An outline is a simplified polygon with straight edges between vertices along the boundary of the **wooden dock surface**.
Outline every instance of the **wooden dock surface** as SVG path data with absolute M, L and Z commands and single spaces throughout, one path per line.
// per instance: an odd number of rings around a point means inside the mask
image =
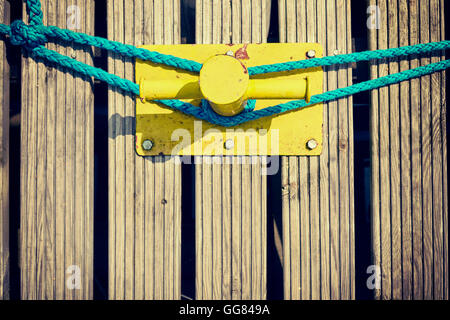
M 318 157 L 282 157 L 283 236 L 284 260 L 284 290 L 286 299 L 355 299 L 354 195 L 353 164 L 353 118 L 352 97 L 328 103 L 324 107 L 324 142 L 322 155 Z M 346 0 L 279 0 L 280 42 L 318 42 L 324 47 L 324 55 L 346 54 L 352 52 L 351 41 L 350 1 Z M 325 68 L 324 91 L 352 85 L 352 73 L 350 65 Z
M 445 73 L 441 72 L 410 81 L 373 91 L 371 110 L 372 168 L 372 244 L 374 264 L 380 266 L 382 275 L 381 288 L 375 292 L 378 299 L 448 299 L 448 204 L 446 114 L 446 84 Z M 378 6 L 380 14 L 380 29 L 370 29 L 369 40 L 371 50 L 389 48 L 444 40 L 444 0 L 420 0 L 406 1 L 371 0 L 369 4 Z M 426 56 L 407 59 L 392 59 L 371 64 L 371 77 L 376 78 L 441 60 L 441 55 Z
M 21 160 L 21 197 L 20 244 L 21 299 L 93 299 L 93 195 L 94 162 L 93 127 L 94 123 L 93 110 L 94 101 L 92 80 L 78 77 L 66 72 L 49 67 L 28 57 L 24 57 L 22 63 Z M 77 31 L 94 34 L 94 0 L 78 1 L 60 0 L 62 1 L 41 0 L 45 24 L 67 28 L 70 13 L 68 9 L 69 5 L 76 4 L 80 10 L 80 23 Z M 48 47 L 83 62 L 92 64 L 92 54 L 91 50 L 49 44 Z M 23 15 L 27 16 L 24 5 Z
M 266 299 L 266 293 L 267 211 L 266 207 L 267 179 L 263 173 L 265 160 L 261 157 L 246 157 L 196 157 L 198 162 L 195 166 L 196 196 L 195 202 L 196 228 L 196 299 Z M 258 43 L 267 42 L 268 28 L 268 19 L 270 15 L 270 1 L 264 0 L 242 1 L 231 2 L 224 0 L 216 1 L 196 0 L 196 43 L 206 44 L 213 43 Z
M 166 156 L 142 157 L 135 153 L 135 98 L 110 87 L 108 93 L 108 163 L 95 165 L 108 166 L 108 185 L 100 180 L 97 187 L 108 194 L 107 298 L 114 300 L 147 299 L 182 299 L 182 248 L 183 215 L 192 214 L 195 227 L 192 234 L 195 265 L 192 270 L 194 299 L 268 299 L 270 287 L 269 248 L 276 247 L 284 299 L 318 300 L 355 299 L 359 288 L 367 285 L 356 276 L 355 201 L 355 153 L 353 97 L 324 104 L 323 153 L 317 157 L 294 156 L 280 157 L 280 175 L 270 179 L 264 173 L 268 157 L 196 157 L 189 169 L 194 173 L 185 180 L 179 158 Z M 9 267 L 20 271 L 19 289 L 21 299 L 94 299 L 94 291 L 94 103 L 94 82 L 34 60 L 23 51 L 21 78 L 20 196 L 10 198 L 20 203 L 19 267 L 10 264 L 9 161 L 9 68 L 4 41 L 0 41 L 0 300 L 9 299 Z M 448 201 L 446 119 L 446 73 L 442 72 L 371 92 L 370 140 L 371 144 L 371 244 L 372 264 L 381 269 L 381 287 L 373 291 L 376 299 L 448 299 Z M 271 15 L 278 14 L 279 42 L 317 42 L 323 45 L 325 56 L 352 52 L 352 0 L 189 0 L 195 13 L 195 43 L 259 43 L 268 41 Z M 107 0 L 104 21 L 95 21 L 95 0 L 41 0 L 45 24 L 91 34 L 95 32 L 95 24 L 106 23 L 108 39 L 138 46 L 144 44 L 178 44 L 182 40 L 182 16 L 180 0 Z M 378 6 L 379 28 L 368 28 L 369 50 L 381 49 L 444 39 L 444 0 L 366 0 L 367 5 Z M 444 59 L 441 55 L 384 60 L 370 64 L 370 77 L 375 78 Z M 324 91 L 353 84 L 352 65 L 324 67 Z M 107 70 L 119 76 L 134 81 L 134 60 L 108 52 Z M 46 47 L 91 65 L 94 61 L 93 49 L 50 43 Z M 0 0 L 0 23 L 9 23 L 9 1 Z M 186 208 L 183 201 L 192 194 L 192 208 Z M 269 230 L 273 217 L 280 217 L 273 230 Z M 271 232 L 276 232 L 274 244 L 269 242 Z M 272 182 L 280 178 L 280 187 Z M 267 198 L 279 193 L 279 199 Z M 182 190 L 193 190 L 188 196 Z
M 109 299 L 181 299 L 181 165 L 176 163 L 175 159 L 167 156 L 148 157 L 144 158 L 136 154 L 134 132 L 135 98 L 109 89 L 109 262 Z M 173 44 L 180 43 L 180 12 L 179 1 L 145 0 L 108 0 L 108 39 L 134 45 L 153 44 Z M 134 82 L 134 61 L 111 53 L 108 57 L 108 67 L 109 71 Z

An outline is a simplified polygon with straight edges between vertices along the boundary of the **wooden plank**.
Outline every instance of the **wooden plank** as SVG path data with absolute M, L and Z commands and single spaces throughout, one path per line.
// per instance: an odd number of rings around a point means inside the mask
M 196 157 L 195 174 L 196 182 L 196 299 L 266 299 L 266 239 L 267 235 L 266 224 L 267 217 L 266 200 L 266 178 L 262 173 L 265 161 L 264 157 Z M 268 34 L 268 25 L 270 10 L 270 1 L 263 0 L 241 1 L 218 0 L 214 1 L 196 0 L 196 43 L 235 43 L 266 42 Z
M 173 158 L 160 156 L 143 158 L 135 153 L 134 121 L 135 115 L 135 98 L 110 89 L 108 98 L 109 112 L 109 299 L 181 299 L 181 165 Z M 180 14 L 179 1 L 145 0 L 124 1 L 120 0 L 108 0 L 108 39 L 134 45 L 151 44 L 172 44 L 180 42 Z M 111 54 L 107 57 L 109 71 L 134 82 L 134 60 Z
M 9 299 L 9 267 L 10 269 L 9 254 L 9 110 L 10 106 L 9 95 L 9 65 L 6 56 L 6 46 L 4 41 L 0 41 L 0 119 L 0 207 L 0 300 L 5 300 Z M 0 0 L 0 23 L 5 24 L 10 24 L 10 12 L 9 3 L 5 0 Z
M 47 66 L 28 57 L 24 57 L 22 71 L 21 183 L 21 295 L 22 299 L 93 299 L 93 293 L 93 138 L 93 103 L 92 80 L 83 79 Z M 56 25 L 63 28 L 69 27 L 68 20 L 77 12 L 80 16 L 80 24 L 74 26 L 78 31 L 90 34 L 94 34 L 94 1 L 55 1 L 43 0 L 42 5 L 44 16 L 44 24 Z M 48 47 L 86 63 L 92 64 L 92 51 L 49 44 Z M 69 11 L 69 5 L 76 5 L 79 10 Z
M 283 254 L 284 260 L 284 291 L 285 299 L 355 299 L 354 217 L 353 180 L 353 137 L 352 98 L 327 103 L 324 107 L 323 150 L 321 157 L 282 157 Z M 351 52 L 351 41 L 350 0 L 279 0 L 280 42 L 317 42 L 323 45 L 325 55 L 341 54 Z M 324 91 L 352 85 L 352 74 L 350 66 L 325 68 Z
M 371 107 L 372 171 L 372 202 L 373 250 L 374 264 L 382 268 L 381 288 L 376 291 L 376 299 L 448 299 L 448 217 L 447 182 L 445 73 L 443 72 L 373 91 Z M 443 0 L 401 0 L 397 2 L 384 0 L 370 0 L 369 4 L 378 6 L 380 14 L 380 29 L 369 29 L 369 49 L 374 50 L 444 40 Z M 444 59 L 440 54 L 432 56 L 412 57 L 408 59 L 393 59 L 371 63 L 371 77 L 375 78 Z

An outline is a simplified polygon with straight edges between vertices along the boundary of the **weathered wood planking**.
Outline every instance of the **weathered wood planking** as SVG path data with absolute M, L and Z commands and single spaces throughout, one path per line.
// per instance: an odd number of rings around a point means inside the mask
M 282 157 L 283 232 L 284 264 L 284 289 L 285 299 L 355 299 L 354 213 L 353 182 L 353 133 L 352 98 L 327 103 L 324 107 L 323 144 L 323 154 L 319 157 Z M 351 41 L 350 0 L 279 0 L 280 42 L 320 42 L 324 48 L 324 55 L 342 54 L 351 52 Z M 325 68 L 324 91 L 352 85 L 352 73 L 349 65 Z
M 266 177 L 262 174 L 264 162 L 262 157 L 239 157 L 225 158 L 197 157 L 198 163 L 195 168 L 196 194 L 195 204 L 196 216 L 196 299 L 266 299 L 266 294 L 267 219 L 266 192 Z M 270 10 L 270 1 L 263 0 L 241 1 L 218 0 L 214 1 L 204 0 L 196 0 L 196 43 L 258 43 L 267 41 Z
M 9 65 L 6 58 L 6 46 L 4 41 L 0 41 L 0 300 L 5 300 L 9 299 L 9 238 L 9 110 L 10 106 L 9 99 Z M 9 2 L 5 0 L 0 0 L 0 23 L 5 24 L 9 24 L 10 18 Z
M 21 299 L 93 299 L 93 179 L 94 175 L 93 132 L 94 117 L 93 110 L 93 83 L 88 79 L 83 79 L 37 62 L 27 56 L 23 60 L 22 78 L 21 155 L 21 244 L 20 248 L 21 270 Z M 42 0 L 44 24 L 55 25 L 63 28 L 74 27 L 77 31 L 94 34 L 94 0 L 62 1 Z M 79 50 L 53 44 L 48 44 L 49 48 L 73 57 L 83 62 L 92 64 L 92 50 Z M 80 24 L 76 25 L 73 14 L 79 13 Z M 80 284 L 75 280 L 79 276 Z M 79 284 L 79 289 L 72 288 Z M 75 9 L 72 5 L 76 5 L 79 10 Z
M 371 124 L 372 154 L 372 200 L 373 254 L 374 264 L 381 267 L 381 288 L 375 292 L 378 299 L 448 299 L 448 219 L 446 113 L 445 72 L 431 75 L 378 90 L 372 92 Z M 444 40 L 444 0 L 402 0 L 398 1 L 370 0 L 369 4 L 378 6 L 380 29 L 370 29 L 369 41 L 371 50 L 388 48 Z M 438 61 L 443 57 L 437 55 L 392 60 L 371 63 L 371 77 L 375 78 Z
M 180 299 L 181 292 L 181 167 L 173 158 L 160 156 L 143 158 L 135 153 L 135 98 L 110 89 L 109 94 L 109 299 Z M 134 45 L 151 44 L 172 44 L 180 42 L 180 14 L 179 1 L 173 0 L 108 0 L 108 39 Z M 128 59 L 112 54 L 107 58 L 109 71 L 134 82 L 134 59 Z

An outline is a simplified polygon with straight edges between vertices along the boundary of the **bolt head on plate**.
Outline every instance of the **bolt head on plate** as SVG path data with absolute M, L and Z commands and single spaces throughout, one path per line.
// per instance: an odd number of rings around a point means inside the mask
M 318 146 L 318 144 L 316 140 L 312 139 L 307 142 L 307 147 L 309 150 L 313 150 L 317 148 Z
M 226 54 L 226 55 L 230 56 L 234 56 L 234 52 L 230 50 L 231 51 L 227 51 Z
M 316 51 L 314 50 L 309 50 L 306 54 L 307 57 L 310 58 L 314 58 L 316 55 Z
M 153 142 L 150 140 L 144 140 L 142 144 L 142 148 L 146 151 L 150 151 L 153 147 Z
M 228 139 L 227 141 L 226 139 L 224 146 L 226 150 L 232 150 L 230 149 L 234 148 L 234 141 L 232 139 Z

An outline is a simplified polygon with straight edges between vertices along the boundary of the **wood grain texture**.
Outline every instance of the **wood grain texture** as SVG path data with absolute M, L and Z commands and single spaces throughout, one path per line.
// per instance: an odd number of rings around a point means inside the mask
M 374 264 L 381 267 L 381 288 L 375 292 L 377 299 L 448 299 L 448 222 L 446 112 L 445 72 L 441 72 L 378 90 L 372 91 L 371 127 L 372 151 L 372 245 Z M 397 1 L 379 0 L 370 0 L 368 4 L 378 6 L 380 15 L 380 29 L 369 29 L 370 50 L 389 48 L 444 40 L 444 0 L 401 0 Z M 372 79 L 441 60 L 443 54 L 427 55 L 420 57 L 414 56 L 408 59 L 391 59 L 372 63 L 370 72 Z
M 353 175 L 353 133 L 352 98 L 329 102 L 324 106 L 323 151 L 321 157 L 282 157 L 282 183 L 284 274 L 284 291 L 285 299 L 355 299 L 355 267 Z M 280 42 L 318 42 L 324 46 L 324 55 L 351 53 L 351 9 L 349 0 L 279 0 Z M 352 74 L 350 66 L 345 66 L 325 68 L 324 91 L 352 85 Z
M 266 177 L 262 174 L 265 162 L 263 157 L 196 157 L 195 175 L 196 191 L 195 207 L 196 211 L 196 299 L 266 299 L 266 278 L 267 234 Z M 270 1 L 262 0 L 243 1 L 217 0 L 196 0 L 196 42 L 205 44 L 210 43 L 258 43 L 267 41 L 270 11 Z
M 9 272 L 10 268 L 9 239 L 9 110 L 10 106 L 9 95 L 9 65 L 6 58 L 6 46 L 4 41 L 0 41 L 0 300 L 5 300 L 9 299 Z M 5 0 L 0 0 L 0 23 L 5 24 L 10 24 L 10 14 L 9 3 Z
M 21 268 L 21 299 L 93 299 L 93 175 L 94 160 L 93 147 L 93 84 L 91 79 L 86 79 L 49 67 L 26 56 L 22 62 L 21 171 L 21 246 L 20 250 Z M 44 24 L 56 25 L 62 28 L 69 28 L 73 12 L 68 7 L 75 4 L 79 9 L 80 25 L 74 25 L 77 31 L 94 34 L 94 0 L 62 1 L 42 0 Z M 73 57 L 82 62 L 92 64 L 92 50 L 48 44 L 48 48 Z
M 109 102 L 109 299 L 181 299 L 181 165 L 176 163 L 175 158 L 165 157 L 139 157 L 135 151 L 135 98 L 109 89 Z M 175 44 L 180 42 L 180 15 L 179 0 L 108 0 L 108 39 L 134 45 L 151 44 Z M 109 72 L 134 81 L 134 60 L 111 54 L 107 57 Z

